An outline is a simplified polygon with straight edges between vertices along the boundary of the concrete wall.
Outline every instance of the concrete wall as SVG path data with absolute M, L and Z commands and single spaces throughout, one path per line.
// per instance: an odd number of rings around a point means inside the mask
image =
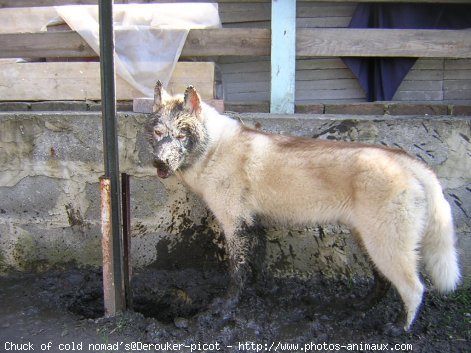
M 97 266 L 101 264 L 100 206 L 99 177 L 103 174 L 101 116 L 99 112 L 30 112 L 26 113 L 0 112 L 0 270 L 38 270 L 68 263 Z M 119 135 L 121 171 L 131 174 L 132 232 L 132 258 L 134 266 L 141 267 L 150 265 L 162 268 L 206 267 L 219 265 L 225 257 L 223 239 L 217 223 L 201 202 L 174 179 L 159 180 L 151 163 L 150 149 L 146 141 L 142 127 L 147 118 L 145 114 L 119 113 L 120 129 Z M 455 217 L 463 270 L 468 286 L 471 282 L 471 134 L 469 117 L 370 116 L 365 118 L 342 115 L 315 115 L 275 116 L 267 114 L 239 114 L 240 118 L 247 124 L 272 132 L 322 138 L 378 143 L 401 147 L 429 164 L 437 173 L 444 187 Z M 269 224 L 267 266 L 277 275 L 305 275 L 348 276 L 369 274 L 369 265 L 350 239 L 348 229 L 337 225 L 320 225 L 310 228 L 281 229 Z

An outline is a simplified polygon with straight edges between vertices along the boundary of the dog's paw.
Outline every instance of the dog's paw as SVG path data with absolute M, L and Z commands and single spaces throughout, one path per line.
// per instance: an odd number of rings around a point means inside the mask
M 401 336 L 406 333 L 406 332 L 403 326 L 398 324 L 392 323 L 388 323 L 383 326 L 383 334 L 392 337 L 397 337 Z
M 213 316 L 218 317 L 224 321 L 232 319 L 234 315 L 234 311 L 236 307 L 237 301 L 232 298 L 216 298 L 210 304 L 207 311 Z

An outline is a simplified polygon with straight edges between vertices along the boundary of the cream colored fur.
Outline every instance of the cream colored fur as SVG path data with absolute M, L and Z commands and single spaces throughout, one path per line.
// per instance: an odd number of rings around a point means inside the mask
M 235 231 L 242 221 L 249 225 L 257 214 L 289 224 L 313 224 L 317 222 L 339 222 L 350 226 L 359 236 L 360 240 L 377 268 L 397 289 L 404 303 L 407 315 L 405 329 L 411 326 L 421 301 L 424 289 L 418 274 L 419 261 L 421 256 L 435 286 L 441 291 L 454 290 L 460 278 L 450 206 L 444 197 L 437 178 L 429 168 L 400 150 L 376 146 L 273 135 L 253 130 L 201 103 L 198 118 L 205 128 L 207 135 L 207 142 L 204 152 L 192 166 L 176 173 L 193 191 L 202 197 L 222 225 L 228 243 L 235 242 Z

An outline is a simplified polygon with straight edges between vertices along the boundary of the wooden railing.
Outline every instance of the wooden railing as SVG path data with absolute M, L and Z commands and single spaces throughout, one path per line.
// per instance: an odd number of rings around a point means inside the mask
M 471 30 L 416 30 L 382 29 L 321 29 L 298 29 L 296 37 L 296 55 L 307 57 L 311 56 L 320 57 L 400 57 L 471 58 Z M 195 29 L 190 31 L 181 56 L 190 57 L 229 56 L 259 56 L 270 55 L 270 29 L 236 28 L 222 28 L 220 29 Z M 93 57 L 97 55 L 75 31 L 63 32 L 22 33 L 0 34 L 0 58 L 37 57 L 53 58 L 58 57 Z
M 296 57 L 415 57 L 438 58 L 471 58 L 471 30 L 434 30 L 378 29 L 320 28 L 298 28 L 296 32 Z M 223 28 L 219 29 L 205 29 L 191 30 L 182 51 L 182 57 L 250 56 L 269 56 L 271 52 L 271 30 L 266 28 Z M 95 53 L 75 31 L 66 32 L 12 33 L 0 34 L 0 58 L 19 58 L 40 57 L 47 58 L 96 57 Z M 34 6 L 47 6 L 71 4 L 96 4 L 94 0 L 34 0 Z M 378 2 L 455 3 L 471 3 L 471 0 L 395 0 L 374 0 Z M 31 1 L 15 0 L 0 0 L 0 7 L 13 7 L 32 6 Z M 372 1 L 364 0 L 312 0 L 307 2 L 338 2 L 355 3 Z M 137 1 L 115 0 L 115 3 L 143 3 L 164 1 Z M 244 2 L 244 0 L 217 0 L 221 3 Z M 270 3 L 269 0 L 260 1 Z
M 471 30 L 443 30 L 351 29 L 341 28 L 335 29 L 318 28 L 314 29 L 298 29 L 296 39 L 296 56 L 320 56 L 325 57 L 336 56 L 427 57 L 471 58 Z M 191 30 L 181 55 L 198 57 L 217 56 L 253 56 L 270 55 L 270 42 L 271 38 L 269 29 L 240 28 L 224 28 L 220 29 Z M 22 33 L 0 34 L 0 58 L 33 57 L 92 57 L 97 55 L 76 32 L 44 33 Z M 96 0 L 37 0 L 33 2 L 24 0 L 0 0 L 0 8 L 15 7 L 48 6 L 74 4 L 96 4 Z M 341 2 L 348 3 L 371 2 L 405 2 L 428 3 L 471 3 L 471 0 L 313 0 L 306 2 Z M 115 3 L 148 3 L 169 2 L 161 0 L 115 0 Z M 217 0 L 221 3 L 242 2 L 249 0 Z M 270 2 L 270 0 L 259 0 L 256 2 Z

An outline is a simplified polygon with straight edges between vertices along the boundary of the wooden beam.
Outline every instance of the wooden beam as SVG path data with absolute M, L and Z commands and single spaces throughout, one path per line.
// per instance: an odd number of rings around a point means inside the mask
M 221 29 L 208 29 L 190 30 L 187 40 L 182 50 L 182 56 L 259 56 L 270 55 L 270 29 L 246 28 L 223 28 Z
M 365 57 L 369 56 L 384 57 L 400 57 L 471 58 L 471 30 L 465 30 L 355 29 L 341 28 L 337 29 L 319 28 L 298 29 L 296 52 L 297 56 L 314 57 Z M 270 56 L 270 29 L 222 28 L 224 29 L 205 29 L 191 30 L 182 51 L 182 57 L 241 56 Z M 96 55 L 84 40 L 75 32 L 47 32 L 37 33 L 0 34 L 0 58 L 57 57 L 92 57 Z
M 25 101 L 44 100 L 101 100 L 100 77 L 100 62 L 66 62 L 28 63 L 0 62 L 0 100 L 9 101 L 21 100 Z M 212 99 L 214 82 L 214 62 L 178 62 L 167 88 L 170 93 L 183 93 L 188 84 L 193 84 L 204 99 Z M 118 76 L 116 82 L 116 95 L 118 100 L 130 100 L 144 95 Z
M 223 55 L 234 56 L 261 56 L 270 54 L 270 29 L 227 28 L 225 29 L 196 29 L 190 31 L 182 51 L 182 56 L 190 57 L 203 57 Z M 71 31 L 67 32 L 16 33 L 0 34 L 0 58 L 61 57 L 96 57 L 97 55 L 76 32 Z
M 95 5 L 97 0 L 36 0 L 33 2 L 30 0 L 0 0 L 0 8 L 23 7 L 35 7 L 52 6 L 67 5 L 90 4 Z M 407 2 L 410 3 L 471 3 L 471 0 L 300 0 L 303 2 L 337 2 L 352 3 L 367 2 L 388 3 L 386 2 L 403 3 Z M 126 3 L 147 3 L 152 2 L 156 3 L 181 2 L 188 2 L 188 0 L 131 0 L 133 1 L 125 0 L 115 0 L 115 4 Z M 214 0 L 219 3 L 242 3 L 253 2 L 253 0 Z M 263 2 L 268 3 L 272 0 L 257 0 L 257 2 Z M 208 0 L 194 0 L 204 2 Z
M 43 57 L 47 58 L 66 57 L 96 57 L 98 56 L 80 35 L 75 32 L 71 31 L 69 32 L 49 32 L 27 33 L 12 33 L 0 34 L 0 46 L 2 49 L 0 52 L 0 58 L 30 58 Z
M 299 29 L 297 36 L 297 55 L 309 57 L 328 57 L 332 56 L 343 57 L 398 57 L 471 58 L 471 30 L 415 30 L 393 29 Z
M 294 114 L 295 88 L 296 39 L 296 0 L 273 0 L 272 4 L 271 27 L 272 31 L 271 46 L 271 89 L 270 112 L 278 114 Z

